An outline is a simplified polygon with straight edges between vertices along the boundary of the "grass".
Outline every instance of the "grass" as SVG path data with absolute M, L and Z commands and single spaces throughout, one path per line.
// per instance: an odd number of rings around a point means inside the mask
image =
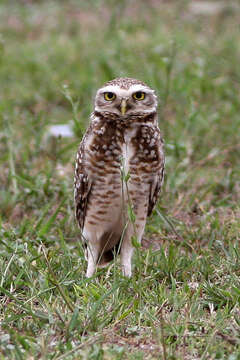
M 240 75 L 239 14 L 239 1 L 230 1 L 216 14 L 208 15 L 191 13 L 188 1 L 175 2 L 137 1 L 88 1 L 56 1 L 2 1 L 0 5 L 0 125 L 0 215 L 0 359 L 169 359 L 240 359 L 240 309 L 240 259 L 239 240 L 240 220 L 239 113 L 240 109 L 239 86 Z M 165 140 L 166 162 L 166 175 L 164 187 L 158 207 L 148 222 L 142 247 L 136 250 L 134 261 L 134 277 L 129 280 L 121 276 L 118 261 L 106 269 L 100 269 L 91 281 L 85 277 L 86 264 L 74 216 L 73 191 L 73 165 L 78 144 L 87 125 L 95 91 L 105 81 L 118 76 L 130 76 L 142 79 L 155 88 L 159 96 L 160 125 Z M 73 138 L 52 138 L 47 135 L 49 125 L 72 123 L 74 131 Z

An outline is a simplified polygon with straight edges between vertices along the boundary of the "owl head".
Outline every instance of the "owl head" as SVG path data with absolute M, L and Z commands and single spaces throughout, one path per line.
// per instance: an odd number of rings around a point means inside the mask
M 131 78 L 117 78 L 104 84 L 97 92 L 95 100 L 95 110 L 103 115 L 107 115 L 111 114 L 119 118 L 126 119 L 133 116 L 136 117 L 136 116 L 140 117 L 156 112 L 157 108 L 157 98 L 153 90 L 141 81 Z

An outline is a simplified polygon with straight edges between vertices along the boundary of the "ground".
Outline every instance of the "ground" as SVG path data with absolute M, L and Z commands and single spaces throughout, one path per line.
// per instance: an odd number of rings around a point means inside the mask
M 231 360 L 240 359 L 240 309 L 240 256 L 239 241 L 240 219 L 240 169 L 239 165 L 240 149 L 239 133 L 240 125 L 240 58 L 239 25 L 240 7 L 238 1 L 101 1 L 22 1 L 2 1 L 0 5 L 0 165 L 0 359 L 227 359 Z M 87 125 L 95 91 L 106 81 L 119 76 L 128 76 L 141 79 L 155 89 L 159 97 L 160 127 L 165 140 L 166 164 L 165 182 L 157 208 L 147 224 L 142 247 L 136 249 L 134 260 L 134 277 L 129 280 L 122 277 L 117 259 L 108 269 L 100 269 L 93 279 L 85 279 L 86 264 L 77 226 L 74 219 L 73 188 L 73 167 L 76 150 Z M 58 124 L 72 125 L 73 136 L 58 138 L 51 136 L 49 127 Z

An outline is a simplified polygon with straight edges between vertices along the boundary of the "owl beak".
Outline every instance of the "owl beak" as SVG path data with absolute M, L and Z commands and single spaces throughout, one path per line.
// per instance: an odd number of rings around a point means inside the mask
M 127 100 L 126 99 L 122 99 L 121 104 L 121 114 L 124 116 L 126 112 L 127 108 Z

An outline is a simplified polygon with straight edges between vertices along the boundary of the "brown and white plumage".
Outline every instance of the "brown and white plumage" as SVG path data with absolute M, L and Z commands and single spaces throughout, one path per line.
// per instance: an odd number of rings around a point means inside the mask
M 76 217 L 82 233 L 82 237 L 87 246 L 87 257 L 88 261 L 87 276 L 92 276 L 97 265 L 104 265 L 113 259 L 113 249 L 120 245 L 121 263 L 124 276 L 131 276 L 131 260 L 133 252 L 132 237 L 136 236 L 140 243 L 143 234 L 147 216 L 151 214 L 156 203 L 163 179 L 164 165 L 163 145 L 157 119 L 157 99 L 154 91 L 142 82 L 131 78 L 118 78 L 106 83 L 96 94 L 94 110 L 91 116 L 91 123 L 81 143 L 77 154 L 75 174 L 75 191 Z M 129 220 L 127 209 L 128 205 L 132 206 L 136 219 L 134 223 Z M 127 182 L 122 180 L 122 173 L 130 175 Z

